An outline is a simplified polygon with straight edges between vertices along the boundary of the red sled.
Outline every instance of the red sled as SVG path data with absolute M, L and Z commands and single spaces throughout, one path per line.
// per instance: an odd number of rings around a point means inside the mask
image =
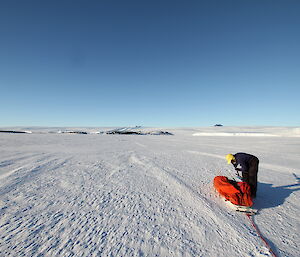
M 236 205 L 245 206 L 249 207 L 253 205 L 253 201 L 252 200 L 250 187 L 248 183 L 244 182 L 236 182 L 232 180 L 229 180 L 227 177 L 223 176 L 216 176 L 214 179 L 214 186 L 216 190 L 220 193 L 220 195 L 224 196 L 226 200 L 230 201 L 232 204 Z

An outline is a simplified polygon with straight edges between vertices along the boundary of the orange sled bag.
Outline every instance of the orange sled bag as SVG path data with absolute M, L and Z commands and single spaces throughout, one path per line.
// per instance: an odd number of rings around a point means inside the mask
M 251 197 L 251 193 L 249 184 L 245 182 L 238 182 L 234 184 L 232 184 L 228 178 L 224 176 L 216 176 L 214 179 L 214 186 L 217 191 L 234 205 L 247 206 L 252 206 L 253 202 Z

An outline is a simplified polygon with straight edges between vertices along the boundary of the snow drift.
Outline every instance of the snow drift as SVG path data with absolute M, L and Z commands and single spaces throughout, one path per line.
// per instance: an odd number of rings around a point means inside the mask
M 275 137 L 251 137 L 191 136 L 195 133 L 212 130 L 207 128 L 168 129 L 174 136 L 105 135 L 91 134 L 81 135 L 43 133 L 48 131 L 57 131 L 53 128 L 39 129 L 42 133 L 20 134 L 0 134 L 0 251 L 2 256 L 210 256 L 270 256 L 270 252 L 264 245 L 244 214 L 235 212 L 226 206 L 223 200 L 214 189 L 212 181 L 215 176 L 222 175 L 233 178 L 235 173 L 225 159 L 227 153 L 246 152 L 256 155 L 260 160 L 257 197 L 252 206 L 260 211 L 254 218 L 255 222 L 273 250 L 280 256 L 299 256 L 300 192 L 300 142 L 298 137 L 281 136 Z M 292 128 L 253 128 L 254 131 L 282 135 L 299 133 Z M 98 131 L 101 129 L 83 128 L 79 131 Z M 232 131 L 245 131 L 244 128 L 233 128 Z M 166 130 L 158 128 L 153 130 Z

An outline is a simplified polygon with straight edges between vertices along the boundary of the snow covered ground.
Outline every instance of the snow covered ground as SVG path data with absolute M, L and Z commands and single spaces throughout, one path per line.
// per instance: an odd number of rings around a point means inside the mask
M 227 164 L 224 156 L 228 153 L 247 152 L 256 155 L 260 160 L 258 195 L 253 206 L 259 209 L 259 213 L 254 217 L 254 221 L 273 250 L 279 256 L 300 256 L 300 143 L 300 128 L 217 128 L 163 129 L 175 134 L 171 136 L 159 136 L 87 134 L 89 135 L 36 133 L 28 134 L 0 134 L 0 256 L 220 256 L 272 256 L 251 225 L 246 215 L 231 210 L 213 189 L 212 180 L 217 175 L 234 176 L 234 168 Z

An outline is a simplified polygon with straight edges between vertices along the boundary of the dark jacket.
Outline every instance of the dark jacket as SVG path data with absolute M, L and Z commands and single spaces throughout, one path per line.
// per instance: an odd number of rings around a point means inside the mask
M 243 173 L 247 173 L 249 170 L 249 165 L 252 160 L 256 158 L 258 158 L 251 154 L 243 153 L 236 153 L 234 155 L 236 162 L 234 165 L 235 169 L 238 171 L 242 171 Z

